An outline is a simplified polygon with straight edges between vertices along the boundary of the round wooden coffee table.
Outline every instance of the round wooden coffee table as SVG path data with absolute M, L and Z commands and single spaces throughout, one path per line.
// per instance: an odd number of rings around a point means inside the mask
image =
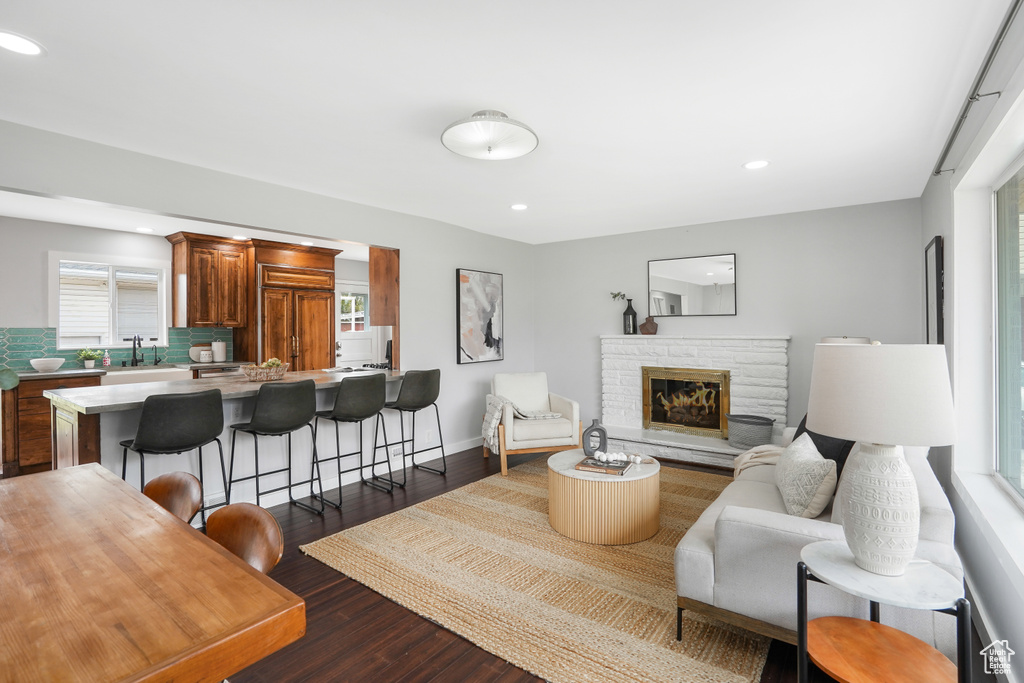
M 554 454 L 548 458 L 549 521 L 553 529 L 564 536 L 587 543 L 611 545 L 635 543 L 652 537 L 660 529 L 660 464 L 655 460 L 649 464 L 634 465 L 624 476 L 574 470 L 575 465 L 584 458 L 583 450 L 577 449 Z

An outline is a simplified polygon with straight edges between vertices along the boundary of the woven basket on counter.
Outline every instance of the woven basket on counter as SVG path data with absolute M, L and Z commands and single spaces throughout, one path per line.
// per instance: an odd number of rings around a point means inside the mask
M 751 415 L 727 414 L 728 426 L 728 442 L 731 447 L 743 449 L 748 449 L 759 445 L 770 444 L 772 440 L 772 431 L 774 420 L 770 418 Z
M 285 363 L 277 367 L 262 367 L 255 365 L 251 365 L 241 366 L 241 369 L 246 376 L 248 381 L 252 382 L 261 381 L 271 381 L 280 380 L 288 370 L 290 363 Z

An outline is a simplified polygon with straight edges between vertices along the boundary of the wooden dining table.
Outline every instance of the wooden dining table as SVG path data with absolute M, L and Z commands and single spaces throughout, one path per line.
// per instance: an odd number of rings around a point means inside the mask
M 304 601 L 154 503 L 99 464 L 88 464 L 0 481 L 0 681 L 181 681 L 220 681 L 303 636 L 305 629 Z

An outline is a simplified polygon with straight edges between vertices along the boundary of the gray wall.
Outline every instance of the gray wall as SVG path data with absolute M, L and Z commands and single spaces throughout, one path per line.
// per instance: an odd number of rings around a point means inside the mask
M 512 372 L 533 370 L 533 266 L 530 246 L 430 220 L 379 209 L 144 155 L 19 125 L 0 121 L 0 148 L 4 153 L 0 171 L 0 186 L 55 196 L 79 198 L 148 210 L 398 248 L 401 252 L 401 348 L 403 369 L 438 368 L 442 369 L 442 394 L 439 402 L 449 451 L 479 444 L 484 395 L 494 371 Z M 461 267 L 504 273 L 506 351 L 503 363 L 456 365 L 455 296 L 455 269 Z M 5 269 L 15 261 L 7 243 L 0 263 Z M 0 325 L 8 325 L 6 303 L 0 315 Z M 28 272 L 29 282 L 38 282 L 39 276 Z
M 0 327 L 48 327 L 48 252 L 53 251 L 83 254 L 126 256 L 171 262 L 171 244 L 162 237 L 142 234 L 66 225 L 0 216 L 0 242 L 4 245 L 0 261 L 0 291 L 7 292 L 0 315 Z
M 335 279 L 359 282 L 368 282 L 369 278 L 369 271 L 368 262 L 337 258 L 335 261 Z
M 610 292 L 623 291 L 632 299 L 641 321 L 647 314 L 647 260 L 736 252 L 737 316 L 660 317 L 658 335 L 713 334 L 791 335 L 789 424 L 796 424 L 805 413 L 814 343 L 825 335 L 866 336 L 894 344 L 923 341 L 923 267 L 920 242 L 921 219 L 918 199 L 891 202 L 708 224 L 536 246 L 536 367 L 547 371 L 554 391 L 579 398 L 585 419 L 600 417 L 600 334 L 621 334 L 623 302 L 611 300 Z

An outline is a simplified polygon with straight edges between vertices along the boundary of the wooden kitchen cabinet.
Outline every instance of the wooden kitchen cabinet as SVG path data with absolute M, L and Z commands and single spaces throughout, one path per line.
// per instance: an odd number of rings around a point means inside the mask
M 78 377 L 35 379 L 22 379 L 18 386 L 10 390 L 3 391 L 0 400 L 3 427 L 2 474 L 3 478 L 51 470 L 53 457 L 50 401 L 42 396 L 44 391 L 56 389 L 95 386 L 100 384 L 99 375 L 88 377 Z
M 334 293 L 325 291 L 297 290 L 265 287 L 260 289 L 261 322 L 260 326 L 262 359 L 274 357 L 291 364 L 289 369 L 294 371 L 333 368 L 334 329 Z
M 173 282 L 172 293 L 173 327 L 244 327 L 247 323 L 248 262 L 247 253 L 248 242 L 182 232 L 166 237 L 172 244 L 172 270 Z

